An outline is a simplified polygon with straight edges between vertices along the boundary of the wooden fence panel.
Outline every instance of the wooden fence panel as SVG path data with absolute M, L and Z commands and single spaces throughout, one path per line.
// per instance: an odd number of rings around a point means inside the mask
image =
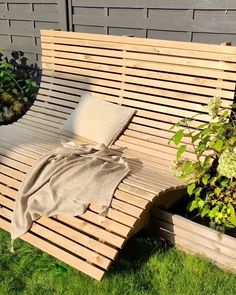
M 71 30 L 83 32 L 116 35 L 132 35 L 140 37 L 175 40 L 205 43 L 215 43 L 217 44 L 230 41 L 236 45 L 236 1 L 224 0 L 210 0 L 206 1 L 186 0 L 173 1 L 167 0 L 150 0 L 146 1 L 134 0 L 98 0 L 71 0 L 69 4 L 72 15 L 69 17 Z
M 40 29 L 58 29 L 67 30 L 66 0 L 20 0 L 22 1 L 14 0 L 0 0 L 0 49 L 3 49 L 9 57 L 12 51 L 22 51 L 24 55 L 23 63 L 32 64 L 36 63 L 40 65 L 40 55 L 41 51 L 40 44 Z
M 8 54 L 12 51 L 22 51 L 28 60 L 28 64 L 36 63 L 40 66 L 40 57 L 41 51 L 39 33 L 40 29 L 49 29 L 64 30 L 113 35 L 133 35 L 138 37 L 207 43 L 213 43 L 217 44 L 231 41 L 234 46 L 236 43 L 236 0 L 180 0 L 176 1 L 170 0 L 118 0 L 13 0 L 0 0 L 0 49 L 4 49 Z

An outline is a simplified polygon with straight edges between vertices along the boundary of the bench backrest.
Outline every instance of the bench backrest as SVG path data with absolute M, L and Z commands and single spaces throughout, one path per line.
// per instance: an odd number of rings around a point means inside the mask
M 64 120 L 76 105 L 82 93 L 88 91 L 98 98 L 137 109 L 137 112 L 132 121 L 116 142 L 117 146 L 126 147 L 131 150 L 166 159 L 172 159 L 177 150 L 168 144 L 170 135 L 168 130 L 173 123 L 184 117 L 189 117 L 201 111 L 200 121 L 208 121 L 209 117 L 205 107 L 211 97 L 217 96 L 222 98 L 224 106 L 228 106 L 232 103 L 234 96 L 236 76 L 236 47 L 160 40 L 101 35 L 47 30 L 41 31 L 42 61 L 43 76 L 39 93 L 35 108 L 46 108 L 49 115 Z

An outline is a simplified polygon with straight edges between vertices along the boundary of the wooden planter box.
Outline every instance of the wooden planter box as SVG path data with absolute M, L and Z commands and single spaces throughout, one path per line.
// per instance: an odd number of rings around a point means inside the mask
M 155 207 L 152 214 L 152 223 L 154 231 L 161 237 L 185 251 L 205 256 L 221 267 L 236 272 L 236 238 L 232 237 L 191 221 L 177 214 L 173 214 Z

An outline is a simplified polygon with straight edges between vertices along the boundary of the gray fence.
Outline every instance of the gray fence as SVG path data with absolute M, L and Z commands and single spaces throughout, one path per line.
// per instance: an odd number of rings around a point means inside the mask
M 67 12 L 66 1 L 58 0 L 6 0 L 4 1 L 0 0 L 0 49 L 3 49 L 8 56 L 10 51 L 22 51 L 30 63 L 38 63 L 40 59 L 39 56 L 41 51 L 40 46 L 40 29 L 58 29 L 67 30 Z
M 139 0 L 72 0 L 70 3 L 72 7 L 72 16 L 70 19 L 70 29 L 76 31 L 100 33 L 120 35 L 121 34 L 130 34 L 141 37 L 165 39 L 196 42 L 211 43 L 220 43 L 230 41 L 236 45 L 236 0 Z
M 95 33 L 121 35 L 127 35 L 131 34 L 139 37 L 154 38 L 209 43 L 218 43 L 231 41 L 236 46 L 236 0 L 20 0 L 0 0 L 0 47 L 6 51 L 19 50 L 23 51 L 31 63 L 40 61 L 40 46 L 39 29 L 56 29 Z

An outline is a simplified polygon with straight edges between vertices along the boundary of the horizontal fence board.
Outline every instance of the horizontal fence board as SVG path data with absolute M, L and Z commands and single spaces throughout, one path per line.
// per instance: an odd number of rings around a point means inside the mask
M 230 0 L 197 0 L 199 1 L 193 0 L 180 0 L 176 1 L 170 0 L 150 0 L 146 1 L 138 0 L 118 0 L 120 1 L 112 0 L 98 0 L 100 1 L 94 0 L 72 0 L 72 6 L 97 7 L 117 7 L 134 8 L 132 7 L 141 8 L 159 8 L 182 9 L 235 9 L 236 5 L 234 1 Z
M 58 0 L 48 0 L 50 1 L 46 0 L 0 0 L 0 4 L 3 3 L 3 4 L 7 3 L 18 4 L 46 4 L 44 3 L 49 4 L 47 3 L 52 4 L 58 4 Z
M 234 34 L 236 30 L 236 22 L 230 19 L 228 20 L 223 17 L 220 18 L 210 17 L 204 20 L 200 19 L 193 19 L 188 15 L 184 16 L 175 16 L 171 19 L 168 13 L 163 12 L 161 17 L 155 18 L 157 17 L 142 17 L 144 18 L 136 17 L 112 16 L 105 16 L 83 15 L 73 15 L 73 23 L 76 25 L 80 24 L 80 25 L 108 27 L 127 28 L 145 29 L 173 31 L 173 30 L 180 31 L 202 32 L 217 33 L 223 33 Z
M 219 0 L 200 1 L 188 0 L 175 1 L 169 0 L 151 0 L 147 1 L 135 0 L 108 1 L 82 0 L 83 1 L 75 0 L 71 1 L 63 0 L 25 0 L 21 1 L 17 0 L 0 0 L 0 38 L 1 48 L 6 51 L 20 50 L 24 52 L 28 60 L 28 64 L 36 63 L 41 67 L 40 55 L 41 51 L 40 46 L 39 34 L 40 29 L 46 29 L 67 30 L 69 26 L 72 31 L 101 34 L 118 35 L 133 35 L 138 37 L 197 42 L 204 43 L 212 43 L 231 42 L 236 45 L 236 23 L 235 19 L 236 13 L 236 2 L 228 0 L 223 1 Z
M 194 41 L 205 43 L 215 43 L 231 41 L 235 44 L 235 32 L 236 24 L 235 19 L 236 1 L 231 1 L 211 0 L 207 1 L 181 0 L 177 1 L 167 0 L 155 0 L 143 1 L 139 0 L 117 1 L 73 0 L 71 6 L 72 15 L 71 26 L 73 30 L 82 32 L 115 35 L 133 35 L 138 37 L 185 41 Z M 206 34 L 197 39 L 197 34 Z M 206 38 L 209 34 L 210 39 Z M 212 35 L 216 35 L 214 39 Z
M 38 64 L 36 65 L 41 66 L 40 56 L 41 52 L 39 37 L 40 37 L 40 29 L 60 29 L 67 30 L 66 0 L 25 0 L 21 1 L 7 0 L 4 1 L 0 0 L 0 39 L 1 49 L 3 49 L 6 56 L 11 57 L 11 51 L 19 51 L 23 52 L 24 56 L 27 60 L 27 65 Z

